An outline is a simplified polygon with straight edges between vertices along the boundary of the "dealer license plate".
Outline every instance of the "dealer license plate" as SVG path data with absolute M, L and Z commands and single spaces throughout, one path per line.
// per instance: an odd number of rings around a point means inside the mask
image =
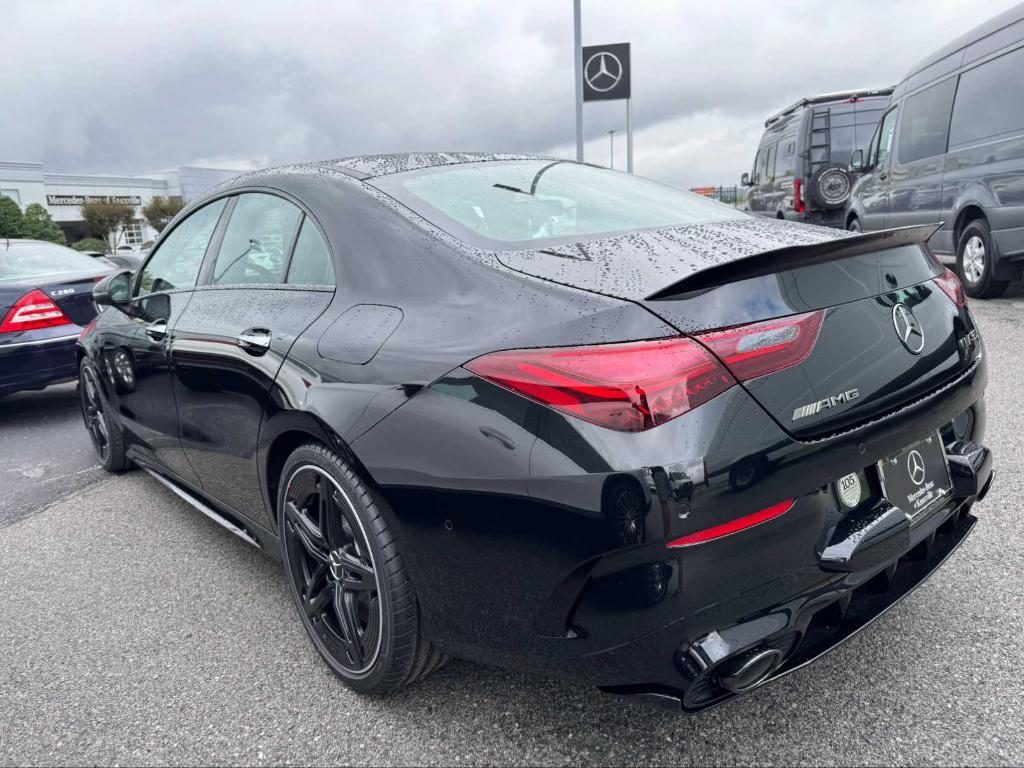
M 940 434 L 936 433 L 908 447 L 901 452 L 878 463 L 884 493 L 890 502 L 904 510 L 913 518 L 936 507 L 951 495 L 951 483 L 944 449 Z

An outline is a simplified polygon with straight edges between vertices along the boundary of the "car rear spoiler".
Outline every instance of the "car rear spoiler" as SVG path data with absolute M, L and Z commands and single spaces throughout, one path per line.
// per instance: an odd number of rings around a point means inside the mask
M 731 282 L 773 274 L 789 269 L 824 263 L 869 252 L 915 244 L 925 244 L 943 224 L 939 223 L 906 227 L 839 238 L 829 242 L 785 247 L 757 253 L 693 273 L 647 296 L 645 300 L 654 301 L 668 299 L 704 291 Z

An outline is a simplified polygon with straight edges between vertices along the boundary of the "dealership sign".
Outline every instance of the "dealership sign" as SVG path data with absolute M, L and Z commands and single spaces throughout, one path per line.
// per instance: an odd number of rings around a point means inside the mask
M 47 196 L 47 204 L 54 206 L 80 206 L 86 203 L 122 204 L 127 205 L 137 206 L 141 205 L 141 197 L 137 196 L 119 196 L 89 195 L 55 195 L 51 194 Z
M 629 99 L 631 95 L 630 70 L 630 43 L 620 43 L 582 47 L 583 73 L 583 101 L 591 101 Z

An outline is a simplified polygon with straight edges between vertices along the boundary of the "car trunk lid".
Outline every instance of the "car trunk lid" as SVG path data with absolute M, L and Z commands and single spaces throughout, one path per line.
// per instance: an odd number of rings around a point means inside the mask
M 595 254 L 605 257 L 605 246 L 579 245 L 592 259 L 574 272 L 572 262 L 544 270 L 524 270 L 544 277 L 558 270 L 563 282 L 638 302 L 681 331 L 706 342 L 721 357 L 725 348 L 744 353 L 744 343 L 795 343 L 799 332 L 816 334 L 797 356 L 780 356 L 780 365 L 750 368 L 751 377 L 736 375 L 754 398 L 792 435 L 811 440 L 879 417 L 936 390 L 972 365 L 978 351 L 970 315 L 953 301 L 935 280 L 945 273 L 924 246 L 935 227 L 915 227 L 854 237 L 798 227 L 741 227 L 728 223 L 699 228 L 695 245 L 673 233 L 669 239 L 683 244 L 674 260 L 667 258 L 672 249 L 651 250 L 660 235 L 642 232 L 634 242 L 624 237 L 618 244 L 625 249 L 618 275 L 606 275 L 610 262 L 597 269 L 592 266 Z M 799 331 L 793 323 L 772 323 L 768 320 L 809 317 Z M 714 346 L 724 338 L 708 333 L 731 328 L 729 344 Z M 658 285 L 651 269 L 657 264 L 669 265 Z M 707 246 L 713 240 L 721 245 L 712 255 Z M 770 233 L 763 239 L 757 249 L 757 231 Z

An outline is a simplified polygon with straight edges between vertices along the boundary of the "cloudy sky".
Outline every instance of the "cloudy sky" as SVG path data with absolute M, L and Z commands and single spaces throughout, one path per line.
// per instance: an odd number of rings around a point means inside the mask
M 0 45 L 3 61 L 0 160 L 43 161 L 51 172 L 142 173 L 192 164 L 244 168 L 364 153 L 438 149 L 573 153 L 572 0 L 368 0 L 193 2 L 170 0 L 139 2 L 0 0 Z M 732 184 L 750 164 L 765 116 L 806 94 L 894 83 L 912 63 L 976 24 L 1013 5 L 1010 0 L 861 0 L 845 3 L 781 0 L 772 4 L 732 1 L 583 0 L 583 43 L 632 42 L 636 171 L 677 185 Z M 608 130 L 616 129 L 616 166 L 625 166 L 623 103 L 616 102 L 585 107 L 586 157 L 592 162 L 608 163 Z

